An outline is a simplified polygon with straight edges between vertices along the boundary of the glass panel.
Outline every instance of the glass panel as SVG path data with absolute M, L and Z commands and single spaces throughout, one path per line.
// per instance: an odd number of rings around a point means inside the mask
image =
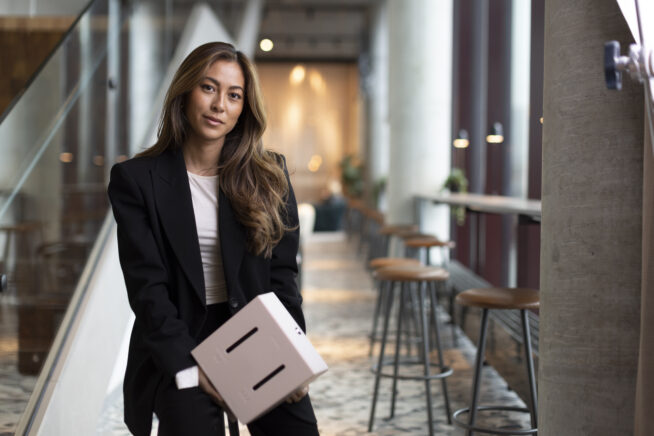
M 26 406 L 58 328 L 108 209 L 106 186 L 111 165 L 125 158 L 142 144 L 146 129 L 158 114 L 150 105 L 163 86 L 162 80 L 193 2 L 96 0 L 89 7 L 0 124 L 0 273 L 8 276 L 8 288 L 0 294 L 0 411 L 0 433 L 13 432 Z

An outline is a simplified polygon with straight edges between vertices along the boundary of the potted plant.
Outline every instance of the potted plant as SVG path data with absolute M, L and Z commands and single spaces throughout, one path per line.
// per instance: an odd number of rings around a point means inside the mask
M 463 170 L 459 168 L 453 168 L 451 172 L 447 178 L 444 183 L 443 188 L 448 190 L 453 193 L 457 193 L 459 192 L 463 193 L 467 192 L 468 185 L 468 181 Z
M 340 163 L 341 171 L 341 176 L 344 192 L 349 196 L 357 198 L 361 197 L 363 190 L 363 165 L 358 161 L 354 155 L 346 155 Z
M 463 170 L 459 168 L 453 168 L 443 185 L 443 189 L 447 189 L 452 193 L 466 193 L 468 188 L 468 181 Z M 451 208 L 451 213 L 455 218 L 457 224 L 461 226 L 465 223 L 465 206 L 452 206 Z

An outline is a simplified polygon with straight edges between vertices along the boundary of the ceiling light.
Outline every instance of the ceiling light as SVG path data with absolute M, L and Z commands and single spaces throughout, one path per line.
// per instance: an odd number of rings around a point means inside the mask
M 321 165 L 323 160 L 321 156 L 319 155 L 313 155 L 310 160 L 308 164 L 308 167 L 309 171 L 313 172 L 317 172 L 319 169 Z
M 259 45 L 261 50 L 265 52 L 268 52 L 272 50 L 274 46 L 274 45 L 271 39 L 266 38 L 261 40 Z
M 291 84 L 296 85 L 300 84 L 304 79 L 305 77 L 306 71 L 304 66 L 300 65 L 296 65 L 291 71 L 289 79 Z
M 326 85 L 325 81 L 319 71 L 313 70 L 309 74 L 309 82 L 311 87 L 315 92 L 319 94 L 323 94 L 326 89 Z

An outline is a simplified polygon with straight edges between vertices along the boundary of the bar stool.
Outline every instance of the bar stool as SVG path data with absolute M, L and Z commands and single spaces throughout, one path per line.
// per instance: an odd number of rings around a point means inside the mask
M 412 235 L 419 234 L 417 225 L 413 224 L 401 224 L 397 225 L 385 225 L 380 228 L 378 232 L 378 238 L 379 252 L 387 255 L 390 251 L 390 240 L 395 237 L 402 239 L 404 235 Z M 390 266 L 409 265 L 420 265 L 420 261 L 412 258 L 387 256 L 385 257 L 375 257 L 368 260 L 368 267 L 374 273 L 377 269 Z M 385 293 L 384 291 L 386 282 L 383 280 L 377 280 L 379 283 L 377 296 L 373 318 L 373 325 L 370 338 L 369 356 L 372 356 L 375 342 L 380 338 L 377 332 L 377 327 L 380 314 L 380 309 L 383 304 Z
M 379 231 L 379 238 L 381 249 L 383 256 L 391 255 L 390 249 L 391 239 L 401 237 L 402 234 L 408 232 L 418 232 L 418 226 L 414 224 L 402 224 L 398 225 L 384 225 Z
M 377 331 L 380 313 L 386 296 L 385 290 L 386 280 L 378 280 L 379 285 L 374 312 L 373 317 L 373 323 L 370 338 L 369 356 L 372 356 L 372 354 L 376 341 L 380 339 L 379 335 Z M 373 270 L 373 275 L 377 269 L 393 266 L 416 265 L 420 265 L 420 261 L 412 258 L 386 257 L 372 259 L 369 263 L 369 267 Z
M 361 237 L 359 240 L 358 252 L 364 255 L 367 248 L 366 260 L 370 260 L 375 250 L 374 243 L 373 244 L 374 238 L 378 231 L 384 224 L 384 215 L 377 210 L 364 205 L 362 208 L 363 222 L 361 229 Z
M 535 434 L 537 430 L 537 395 L 532 355 L 531 339 L 527 314 L 527 310 L 539 309 L 539 291 L 525 288 L 483 288 L 481 289 L 472 289 L 459 293 L 456 298 L 457 303 L 464 306 L 482 308 L 481 327 L 475 365 L 475 371 L 473 381 L 471 406 L 454 412 L 452 417 L 455 424 L 466 429 L 469 436 L 476 432 L 505 435 L 518 435 Z M 501 406 L 478 406 L 479 390 L 481 379 L 481 372 L 485 349 L 485 343 L 488 320 L 488 312 L 491 309 L 505 310 L 516 309 L 520 310 L 523 330 L 523 338 L 525 346 L 527 374 L 530 388 L 529 408 L 525 408 Z M 477 412 L 490 410 L 522 412 L 531 413 L 531 429 L 513 430 L 492 429 L 475 426 Z M 464 423 L 458 416 L 469 413 L 468 423 Z
M 432 248 L 440 248 L 442 263 L 438 265 L 447 269 L 448 264 L 447 259 L 448 259 L 447 252 L 456 247 L 455 241 L 443 241 L 432 235 L 425 235 L 423 236 L 412 236 L 405 239 L 404 244 L 407 250 L 417 250 L 419 254 L 424 250 L 425 252 L 425 265 L 431 265 L 430 252 Z M 456 333 L 455 311 L 454 300 L 455 292 L 447 286 L 445 286 L 448 297 L 449 310 L 452 332 L 453 342 L 455 346 L 458 344 Z
M 352 236 L 356 227 L 357 223 L 358 210 L 357 209 L 357 200 L 351 197 L 346 196 L 346 207 L 344 215 L 344 229 L 348 239 Z
M 410 237 L 406 238 L 404 242 L 405 247 L 412 249 L 420 250 L 424 249 L 426 253 L 425 260 L 426 265 L 431 265 L 430 256 L 431 247 L 432 248 L 436 247 L 441 249 L 443 259 L 448 259 L 445 255 L 446 251 L 455 247 L 456 243 L 452 241 L 443 241 L 432 235 L 424 235 L 426 236 Z M 440 266 L 446 267 L 446 262 L 443 262 Z
M 425 390 L 429 427 L 429 435 L 433 436 L 433 415 L 431 403 L 431 395 L 430 380 L 441 379 L 447 419 L 451 424 L 450 408 L 446 382 L 446 378 L 452 374 L 452 369 L 444 365 L 438 324 L 435 319 L 436 315 L 436 285 L 444 283 L 449 275 L 447 271 L 441 268 L 415 265 L 380 268 L 375 273 L 377 278 L 390 283 L 384 313 L 384 324 L 380 351 L 377 365 L 372 368 L 375 375 L 375 382 L 368 431 L 372 431 L 379 388 L 379 384 L 382 377 L 393 379 L 390 418 L 394 416 L 398 380 L 421 380 L 425 382 Z M 417 307 L 419 312 L 419 327 L 416 332 L 422 349 L 418 360 L 406 360 L 400 363 L 400 355 L 403 318 L 409 315 L 404 306 L 407 300 L 413 300 L 411 285 L 417 283 L 418 295 Z M 385 350 L 388 338 L 389 324 L 395 293 L 395 287 L 400 283 L 399 306 L 397 314 L 394 357 L 392 362 L 393 368 L 393 373 L 384 372 L 384 365 L 390 365 L 391 361 L 385 361 Z M 429 323 L 425 305 L 429 301 L 432 315 L 434 319 L 437 351 L 438 356 L 437 363 L 430 362 L 429 349 Z M 418 375 L 400 373 L 400 366 L 415 364 L 422 365 L 424 374 Z M 439 367 L 440 373 L 432 373 L 431 366 Z

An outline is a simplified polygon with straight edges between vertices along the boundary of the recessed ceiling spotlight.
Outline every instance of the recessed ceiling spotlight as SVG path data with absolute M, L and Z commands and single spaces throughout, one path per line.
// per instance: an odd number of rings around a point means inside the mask
M 274 45 L 271 39 L 266 38 L 261 40 L 259 45 L 262 51 L 267 52 L 271 51 L 273 49 Z

